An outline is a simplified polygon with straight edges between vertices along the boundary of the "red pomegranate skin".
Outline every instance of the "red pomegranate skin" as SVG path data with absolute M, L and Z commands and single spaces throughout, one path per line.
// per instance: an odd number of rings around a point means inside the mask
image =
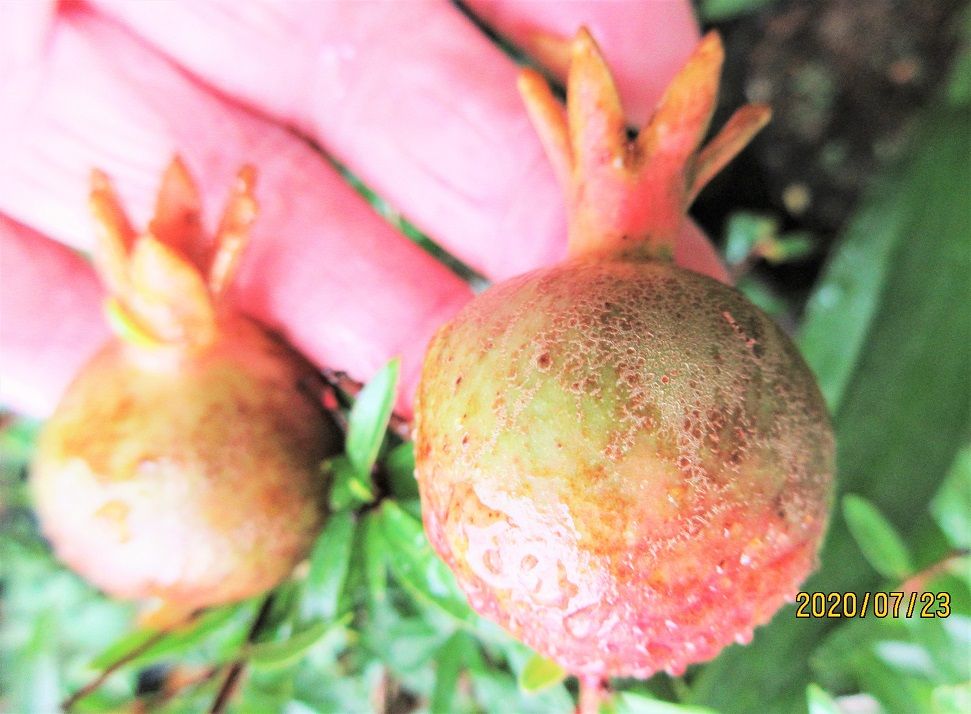
M 314 372 L 312 366 L 245 317 L 225 315 L 218 322 L 218 337 L 210 345 L 189 351 L 180 346 L 145 349 L 115 337 L 80 372 L 41 434 L 31 482 L 42 529 L 61 560 L 104 591 L 116 597 L 162 601 L 170 611 L 182 613 L 259 594 L 285 578 L 310 548 L 324 518 L 326 481 L 319 472 L 319 461 L 339 449 L 339 435 L 318 404 L 301 390 L 301 382 Z
M 834 443 L 826 408 L 810 372 L 786 334 L 734 289 L 668 262 L 600 254 L 577 258 L 494 286 L 471 303 L 432 339 L 417 402 L 417 471 L 426 530 L 433 546 L 453 571 L 474 609 L 585 681 L 611 676 L 647 677 L 662 669 L 678 675 L 689 664 L 710 659 L 732 641 L 744 642 L 788 600 L 814 566 L 831 499 Z

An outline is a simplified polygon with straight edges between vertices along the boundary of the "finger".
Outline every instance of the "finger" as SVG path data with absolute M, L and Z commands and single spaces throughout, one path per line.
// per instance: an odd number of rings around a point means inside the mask
M 45 416 L 50 412 L 77 370 L 106 338 L 108 333 L 100 311 L 102 290 L 90 265 L 75 252 L 0 214 L 0 316 L 0 403 L 19 412 L 35 416 Z
M 585 25 L 598 43 L 610 68 L 629 122 L 637 127 L 643 125 L 650 116 L 668 84 L 687 59 L 698 39 L 698 27 L 688 0 L 633 2 L 626 0 L 573 0 L 567 3 L 548 0 L 469 0 L 468 6 L 479 19 L 523 49 L 560 79 L 565 82 L 570 56 L 570 43 L 580 25 Z
M 30 2 L 8 2 L 0 3 L 0 77 L 6 78 L 14 71 L 36 60 L 38 47 L 42 46 L 50 28 L 57 9 L 57 0 L 37 0 Z
M 709 276 L 727 284 L 731 284 L 731 278 L 719 254 L 713 247 L 709 239 L 693 220 L 689 219 L 682 223 L 679 238 L 674 250 L 674 261 L 679 265 L 690 270 Z
M 188 3 L 131 3 L 120 0 L 98 0 L 98 5 L 119 18 L 183 66 L 222 91 L 315 138 L 448 251 L 490 278 L 499 279 L 562 259 L 566 250 L 565 211 L 562 196 L 516 91 L 516 67 L 446 0 L 400 3 L 281 3 L 263 6 L 215 1 Z M 662 3 L 676 17 L 662 41 L 688 54 L 697 35 L 682 2 Z M 632 13 L 647 22 L 660 10 L 616 10 L 601 15 L 594 4 L 587 7 L 600 31 L 622 34 Z M 649 63 L 653 49 L 626 43 L 622 60 Z M 574 23 L 588 17 L 561 6 Z M 628 3 L 635 8 L 656 3 Z
M 403 407 L 408 405 L 425 344 L 436 326 L 468 299 L 469 289 L 455 276 L 380 219 L 310 147 L 286 131 L 217 98 L 113 24 L 75 6 L 60 16 L 47 44 L 43 75 L 30 82 L 18 77 L 20 90 L 0 110 L 5 131 L 0 132 L 0 150 L 6 159 L 0 170 L 0 208 L 16 219 L 77 248 L 91 245 L 92 223 L 85 206 L 88 171 L 97 165 L 111 175 L 137 226 L 145 226 L 162 172 L 174 152 L 181 153 L 199 185 L 211 230 L 237 168 L 247 162 L 258 166 L 257 200 L 261 207 L 235 295 L 244 309 L 281 332 L 312 359 L 365 380 L 393 355 L 403 356 Z

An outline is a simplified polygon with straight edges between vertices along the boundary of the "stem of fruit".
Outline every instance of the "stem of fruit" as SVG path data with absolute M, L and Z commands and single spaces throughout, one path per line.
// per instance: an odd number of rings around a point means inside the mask
M 584 27 L 572 42 L 566 110 L 556 100 L 542 76 L 528 69 L 520 74 L 519 87 L 529 113 L 566 195 L 569 208 L 569 252 L 571 256 L 602 252 L 621 253 L 650 258 L 670 258 L 688 207 L 705 184 L 732 159 L 769 120 L 771 110 L 758 104 L 742 107 L 706 147 L 701 149 L 715 107 L 724 52 L 720 37 L 714 31 L 705 36 L 668 88 L 649 122 L 634 139 L 628 138 L 624 115 L 613 79 L 594 40 Z
M 600 705 L 608 693 L 608 686 L 607 681 L 597 676 L 579 677 L 579 693 L 578 704 L 576 714 L 599 714 Z

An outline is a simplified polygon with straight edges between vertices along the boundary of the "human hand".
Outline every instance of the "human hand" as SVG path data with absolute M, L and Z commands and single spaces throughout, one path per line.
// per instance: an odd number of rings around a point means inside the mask
M 70 249 L 89 249 L 94 229 L 86 204 L 89 170 L 98 166 L 111 176 L 136 225 L 145 225 L 164 166 L 175 152 L 183 156 L 199 185 L 210 226 L 238 167 L 247 162 L 257 166 L 260 212 L 232 299 L 245 311 L 283 334 L 312 360 L 365 380 L 392 355 L 403 356 L 401 407 L 407 411 L 427 340 L 470 296 L 469 286 L 373 212 L 309 142 L 322 146 L 443 247 L 489 279 L 500 279 L 554 261 L 566 252 L 563 199 L 515 88 L 516 67 L 464 14 L 443 0 L 414 3 L 144 3 L 98 0 L 93 7 L 72 4 L 5 4 L 0 28 L 0 156 L 0 250 L 2 336 L 0 398 L 7 406 L 40 416 L 50 412 L 70 378 L 108 335 L 99 309 L 103 291 L 87 262 Z M 659 3 L 576 3 L 473 2 L 470 9 L 558 72 L 564 70 L 562 43 L 585 23 L 604 47 L 632 122 L 641 124 L 698 37 L 687 1 Z M 690 222 L 675 256 L 683 265 L 722 275 L 716 255 Z

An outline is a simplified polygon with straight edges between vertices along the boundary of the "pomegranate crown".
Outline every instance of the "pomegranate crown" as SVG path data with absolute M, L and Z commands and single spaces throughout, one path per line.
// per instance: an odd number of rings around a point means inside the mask
M 608 251 L 617 251 L 653 257 L 670 257 L 688 207 L 703 187 L 745 147 L 770 118 L 771 110 L 765 105 L 747 105 L 737 110 L 720 132 L 702 149 L 716 103 L 724 51 L 719 34 L 708 32 L 670 84 L 649 121 L 633 140 L 629 138 L 617 90 L 600 50 L 586 28 L 581 28 L 572 42 L 565 110 L 553 95 L 545 79 L 535 71 L 523 69 L 518 85 L 535 127 L 566 194 L 569 210 L 569 255 Z
M 215 235 L 207 235 L 202 226 L 199 192 L 180 157 L 175 156 L 165 171 L 157 197 L 154 216 L 145 232 L 135 233 L 107 176 L 97 169 L 92 172 L 90 203 L 96 226 L 93 261 L 109 293 L 105 301 L 105 311 L 112 330 L 129 344 L 145 348 L 172 346 L 186 348 L 203 346 L 212 342 L 217 332 L 217 304 L 234 277 L 244 250 L 249 241 L 249 230 L 258 210 L 254 195 L 255 169 L 245 165 L 238 173 Z

